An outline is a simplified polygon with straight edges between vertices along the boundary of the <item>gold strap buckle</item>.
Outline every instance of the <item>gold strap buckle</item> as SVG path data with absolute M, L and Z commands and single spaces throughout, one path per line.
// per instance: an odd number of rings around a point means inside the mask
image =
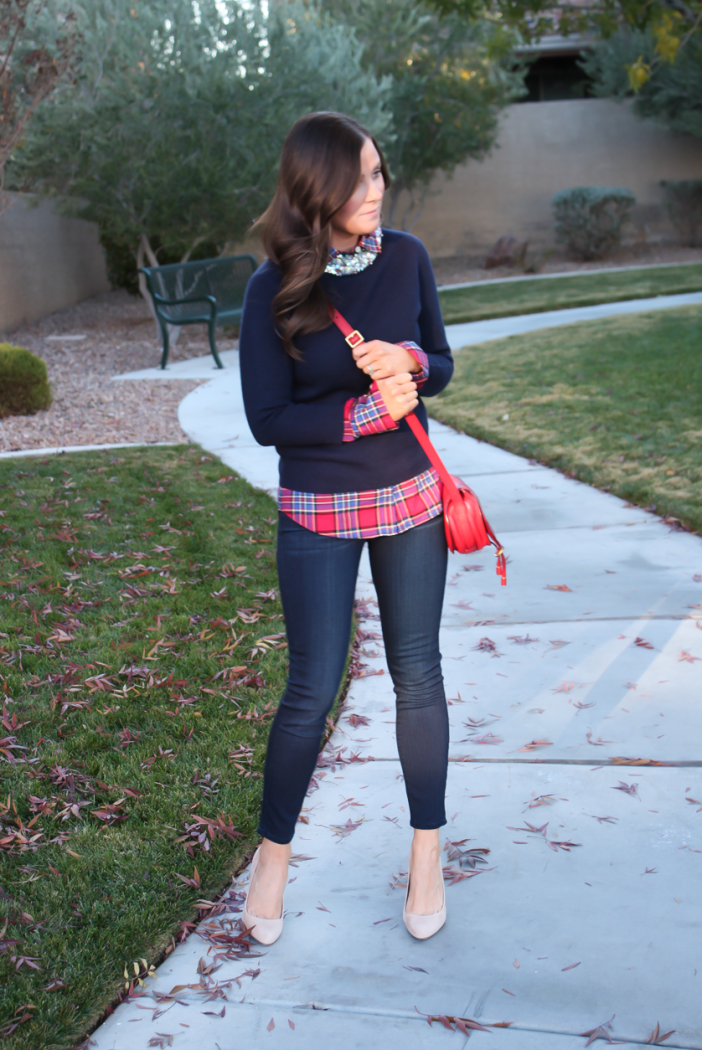
M 354 349 L 364 342 L 364 338 L 358 330 L 353 330 L 349 335 L 345 337 L 345 340 L 352 350 Z

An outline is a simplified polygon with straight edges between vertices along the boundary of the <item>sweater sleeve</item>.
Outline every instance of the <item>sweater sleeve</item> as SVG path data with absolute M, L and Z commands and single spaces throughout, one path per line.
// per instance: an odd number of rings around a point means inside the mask
M 435 280 L 429 257 L 424 246 L 420 245 L 418 262 L 421 303 L 419 322 L 421 337 L 420 344 L 428 360 L 428 374 L 421 388 L 422 397 L 433 396 L 441 392 L 448 384 L 452 376 L 454 367 L 453 359 L 446 337 Z
M 272 274 L 259 271 L 250 280 L 245 297 L 239 344 L 240 369 L 245 413 L 254 438 L 261 445 L 302 446 L 342 444 L 344 432 L 344 404 L 318 404 L 293 401 L 294 381 L 293 360 L 286 352 L 275 330 L 271 303 L 274 295 Z

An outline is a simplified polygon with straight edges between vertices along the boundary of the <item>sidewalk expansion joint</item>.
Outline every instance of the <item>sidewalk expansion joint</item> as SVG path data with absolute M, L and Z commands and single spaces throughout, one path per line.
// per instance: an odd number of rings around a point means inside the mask
M 427 1022 L 427 1014 L 414 1010 L 386 1009 L 369 1006 L 356 1006 L 313 1000 L 295 1003 L 291 1001 L 263 998 L 248 998 L 244 996 L 240 1001 L 231 1003 L 232 1006 L 249 1006 L 288 1011 L 315 1011 L 354 1015 L 361 1015 L 398 1020 Z M 509 1023 L 509 1030 L 539 1033 L 569 1037 L 581 1037 L 582 1033 L 568 1028 L 515 1021 Z M 650 1039 L 615 1032 L 616 1042 L 637 1045 L 650 1045 Z M 680 1043 L 671 1043 L 665 1042 L 669 1050 L 690 1050 L 690 1047 Z M 496 1024 L 503 1025 L 503 1021 L 491 1022 L 482 1017 L 476 1017 L 475 1020 L 487 1027 Z
M 649 769 L 664 768 L 702 768 L 702 760 L 688 760 L 676 759 L 665 761 L 627 757 L 603 758 L 598 763 L 597 759 L 540 758 L 478 757 L 462 756 L 449 756 L 448 761 L 457 764 L 507 764 L 577 766 L 596 768 L 608 767 L 613 768 L 636 767 Z M 376 762 L 399 763 L 399 757 L 366 755 L 353 760 L 359 763 Z
M 606 616 L 600 617 L 594 616 L 567 618 L 549 618 L 541 620 L 521 620 L 515 621 L 504 619 L 484 619 L 473 621 L 465 621 L 459 624 L 442 624 L 443 629 L 457 629 L 474 626 L 519 627 L 539 625 L 577 623 L 589 623 L 600 622 L 604 623 L 625 622 L 631 623 L 642 620 L 651 621 L 700 621 L 701 617 L 684 614 L 663 614 L 634 613 L 626 616 Z

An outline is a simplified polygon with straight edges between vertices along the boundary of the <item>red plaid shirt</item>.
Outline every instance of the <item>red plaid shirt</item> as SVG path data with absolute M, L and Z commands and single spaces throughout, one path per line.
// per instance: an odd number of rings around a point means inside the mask
M 278 508 L 303 527 L 318 533 L 335 537 L 364 539 L 397 534 L 430 520 L 442 512 L 441 482 L 435 470 L 431 468 L 421 474 L 396 485 L 381 489 L 356 492 L 323 494 L 299 492 L 283 488 L 279 489 Z M 343 441 L 350 441 L 397 428 L 397 424 L 388 413 L 379 391 L 373 388 L 369 394 L 346 402 Z M 422 371 L 413 376 L 420 389 L 428 376 L 428 356 L 412 341 L 398 344 L 408 350 L 422 366 Z

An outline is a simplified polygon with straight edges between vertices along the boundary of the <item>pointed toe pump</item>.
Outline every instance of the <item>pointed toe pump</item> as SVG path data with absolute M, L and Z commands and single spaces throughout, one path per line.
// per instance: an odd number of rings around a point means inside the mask
M 283 930 L 284 900 L 281 904 L 281 913 L 279 918 L 273 919 L 256 916 L 248 911 L 248 901 L 249 893 L 254 881 L 259 859 L 260 847 L 255 852 L 252 862 L 246 900 L 242 914 L 242 923 L 245 929 L 249 931 L 258 942 L 263 945 L 271 945 L 277 941 Z
M 440 858 L 439 863 L 441 874 L 443 901 L 441 908 L 433 914 L 417 914 L 407 911 L 407 902 L 409 898 L 411 875 L 411 862 L 408 862 L 408 876 L 405 903 L 403 909 L 403 920 L 408 931 L 415 939 L 422 940 L 430 938 L 440 930 L 445 923 L 447 914 L 446 907 L 445 887 L 443 879 L 443 874 Z

